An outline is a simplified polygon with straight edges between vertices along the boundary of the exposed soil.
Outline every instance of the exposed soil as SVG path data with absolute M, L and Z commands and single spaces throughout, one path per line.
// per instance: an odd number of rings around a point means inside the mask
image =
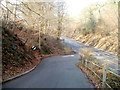
M 76 53 L 72 51 L 68 48 L 62 45 L 63 44 L 59 41 L 61 40 L 57 40 L 52 37 L 47 36 L 46 39 L 47 40 L 41 39 L 42 41 L 41 50 L 37 49 L 36 50 L 32 50 L 31 47 L 32 46 L 28 40 L 28 43 L 30 44 L 26 44 L 26 43 L 22 41 L 22 38 L 26 38 L 24 37 L 21 38 L 18 34 L 14 33 L 12 33 L 9 29 L 8 31 L 5 27 L 2 34 L 3 39 L 2 42 L 3 40 L 2 47 L 2 65 L 3 63 L 2 70 L 3 68 L 2 73 L 2 77 L 3 81 L 11 77 L 24 72 L 31 69 L 32 68 L 40 63 L 42 59 L 46 57 L 58 55 L 71 54 Z M 34 46 L 36 41 L 35 41 L 31 43 L 33 43 Z M 33 39 L 34 41 L 34 38 Z

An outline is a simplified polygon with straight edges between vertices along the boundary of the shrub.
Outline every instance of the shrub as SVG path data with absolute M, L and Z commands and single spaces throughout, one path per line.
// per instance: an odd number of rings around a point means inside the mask
M 84 56 L 84 58 L 90 61 L 94 61 L 96 59 L 92 54 L 92 50 L 87 48 L 83 48 L 82 50 L 81 48 L 81 51 Z

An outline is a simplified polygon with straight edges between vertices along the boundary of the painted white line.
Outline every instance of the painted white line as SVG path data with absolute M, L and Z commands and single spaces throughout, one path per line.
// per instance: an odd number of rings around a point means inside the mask
M 61 56 L 64 57 L 74 57 L 74 55 L 67 55 L 65 56 Z

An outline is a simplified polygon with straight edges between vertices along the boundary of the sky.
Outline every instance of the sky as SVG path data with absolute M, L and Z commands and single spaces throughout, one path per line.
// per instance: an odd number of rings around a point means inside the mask
M 68 14 L 69 15 L 73 17 L 77 16 L 78 15 L 79 15 L 82 10 L 83 9 L 87 6 L 91 4 L 98 3 L 103 3 L 108 0 L 57 0 L 60 1 L 65 1 L 67 6 L 66 7 L 67 10 L 66 10 Z M 54 1 L 52 0 L 36 0 L 37 1 L 40 1 L 38 2 L 43 1 Z M 15 0 L 9 0 L 7 1 L 16 2 L 16 0 Z M 33 0 L 30 0 L 27 1 L 32 1 Z M 17 0 L 19 1 L 21 1 L 19 0 Z M 24 0 L 21 0 L 22 1 Z M 34 0 L 33 1 L 35 1 L 35 0 Z
M 67 11 L 70 16 L 75 16 L 79 15 L 82 10 L 86 7 L 91 4 L 99 3 L 100 4 L 104 3 L 104 2 L 108 0 L 65 0 L 65 1 L 67 5 Z

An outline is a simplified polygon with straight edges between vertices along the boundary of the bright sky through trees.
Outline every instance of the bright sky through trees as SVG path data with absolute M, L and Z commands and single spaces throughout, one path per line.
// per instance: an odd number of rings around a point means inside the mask
M 108 0 L 62 0 L 60 1 L 65 1 L 67 6 L 66 9 L 67 7 L 67 11 L 70 16 L 76 16 L 80 14 L 81 10 L 85 8 L 87 6 L 91 4 L 99 3 L 100 4 L 105 2 Z M 39 2 L 43 1 L 47 2 L 47 0 L 36 0 L 34 0 L 38 2 L 39 1 Z M 17 1 L 15 0 L 9 0 L 10 2 L 14 3 Z M 21 0 L 16 0 L 19 1 L 23 1 Z M 31 1 L 33 0 L 29 0 L 27 1 Z M 50 0 L 52 1 L 53 1 L 55 0 Z M 22 0 L 24 1 L 26 0 Z M 48 1 L 49 1 L 49 0 L 48 0 Z
M 67 10 L 69 15 L 71 16 L 75 16 L 79 14 L 80 14 L 81 10 L 85 8 L 87 6 L 91 4 L 93 4 L 97 3 L 101 4 L 107 1 L 108 0 L 65 0 L 65 1 L 67 5 Z

